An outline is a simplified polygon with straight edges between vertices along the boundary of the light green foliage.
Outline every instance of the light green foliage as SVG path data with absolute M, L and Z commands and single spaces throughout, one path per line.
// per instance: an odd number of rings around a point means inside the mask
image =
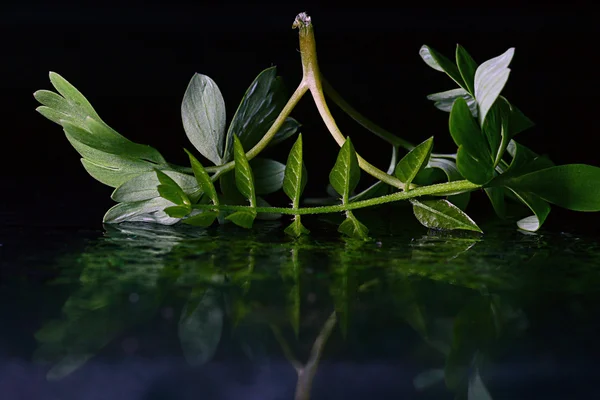
M 395 174 L 406 186 L 406 191 L 418 173 L 425 168 L 428 163 L 433 146 L 433 136 L 417 146 L 401 159 L 395 169 Z
M 298 208 L 300 204 L 300 198 L 307 183 L 307 172 L 303 162 L 303 147 L 302 136 L 300 133 L 289 154 L 284 173 L 283 188 L 284 192 L 292 201 L 292 208 Z M 294 237 L 298 237 L 304 234 L 308 234 L 309 230 L 302 225 L 300 215 L 295 215 L 292 223 L 285 229 L 285 233 Z
M 478 232 L 482 232 L 475 222 L 456 206 L 446 200 L 411 200 L 414 213 L 418 220 L 426 227 L 436 229 L 454 229 L 469 230 Z

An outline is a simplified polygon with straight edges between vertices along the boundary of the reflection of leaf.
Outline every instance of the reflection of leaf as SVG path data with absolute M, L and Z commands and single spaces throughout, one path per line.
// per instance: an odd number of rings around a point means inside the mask
M 178 333 L 182 349 L 187 362 L 192 366 L 198 366 L 203 364 L 210 360 L 214 355 L 221 338 L 223 326 L 223 319 L 224 315 L 218 300 L 218 293 L 213 289 L 207 289 L 197 303 L 192 298 L 183 308 L 178 328 Z
M 59 380 L 69 375 L 78 369 L 86 363 L 94 354 L 85 353 L 83 354 L 69 354 L 62 359 L 49 370 L 47 374 L 47 379 L 50 381 L 54 381 Z
M 479 368 L 475 367 L 472 375 L 469 380 L 468 393 L 468 400 L 492 400 L 492 397 L 482 381 L 479 371 Z

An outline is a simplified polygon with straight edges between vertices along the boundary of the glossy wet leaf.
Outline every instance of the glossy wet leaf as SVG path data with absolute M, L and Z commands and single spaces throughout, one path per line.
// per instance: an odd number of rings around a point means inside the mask
M 181 221 L 189 225 L 201 227 L 207 227 L 213 224 L 218 215 L 218 212 L 212 211 L 203 210 L 203 211 L 197 214 L 191 216 Z
M 276 67 L 270 67 L 261 72 L 255 79 L 247 90 L 233 118 L 228 130 L 226 142 L 226 159 L 230 160 L 233 147 L 233 135 L 237 135 L 245 149 L 250 149 L 255 146 L 269 129 L 287 102 L 287 97 L 285 89 L 280 77 L 278 77 Z M 277 139 L 281 140 L 287 136 L 291 136 L 297 129 L 299 125 L 294 119 L 289 118 L 279 130 Z
M 111 198 L 118 202 L 132 202 L 150 199 L 156 197 L 160 197 L 157 188 L 160 183 L 155 172 L 153 171 L 141 174 L 127 181 L 113 191 Z M 193 201 L 196 201 L 202 193 L 202 190 L 194 177 L 180 172 L 165 170 L 163 172 L 174 180 Z
M 425 45 L 420 48 L 419 53 L 421 57 L 425 62 L 429 66 L 437 71 L 444 72 L 454 80 L 457 84 L 465 89 L 467 89 L 457 66 L 450 60 L 430 47 Z
M 347 235 L 354 238 L 365 240 L 369 240 L 368 232 L 368 228 L 359 221 L 358 220 L 351 211 L 346 211 L 346 219 L 342 222 L 338 228 L 338 231 Z
M 455 229 L 468 230 L 483 233 L 477 225 L 470 217 L 457 207 L 448 201 L 440 199 L 441 200 L 411 200 L 413 207 L 414 214 L 421 224 L 428 228 L 439 229 Z
M 191 79 L 184 95 L 181 107 L 181 114 L 186 135 L 195 148 L 205 157 L 216 165 L 221 165 L 224 161 L 225 130 L 226 122 L 225 104 L 221 93 L 215 82 L 208 76 L 196 73 Z
M 466 50 L 461 46 L 457 44 L 456 53 L 456 63 L 467 89 L 471 94 L 475 93 L 474 87 L 474 83 L 475 75 L 477 68 L 477 64 Z
M 344 204 L 348 203 L 350 193 L 356 188 L 360 178 L 360 170 L 357 157 L 353 146 L 349 137 L 348 137 L 339 152 L 334 167 L 330 173 L 329 178 L 331 185 L 342 198 L 343 205 Z
M 504 183 L 506 187 L 530 192 L 549 202 L 571 210 L 580 211 L 600 211 L 600 168 L 583 164 L 568 164 L 542 169 L 507 179 Z
M 442 111 L 449 112 L 451 111 L 453 105 L 457 98 L 463 98 L 466 102 L 474 118 L 478 117 L 477 116 L 478 110 L 477 103 L 472 95 L 466 90 L 462 88 L 456 88 L 458 89 L 447 90 L 449 91 L 440 92 L 428 95 L 427 98 L 429 100 L 434 101 L 434 106 Z
M 395 174 L 397 178 L 403 182 L 406 186 L 405 190 L 408 190 L 409 185 L 411 184 L 414 178 L 428 163 L 433 146 L 433 137 L 431 137 L 415 147 L 400 160 L 395 169 Z
M 252 170 L 250 166 L 243 147 L 239 139 L 234 134 L 234 148 L 235 170 L 235 180 L 237 188 L 242 195 L 247 199 L 252 207 L 256 207 L 256 198 L 254 178 Z
M 227 215 L 226 219 L 241 227 L 248 229 L 252 228 L 255 219 L 257 215 L 255 211 L 247 211 L 237 211 L 231 214 Z
M 200 162 L 196 158 L 193 154 L 188 151 L 189 150 L 184 149 L 187 154 L 189 158 L 193 173 L 197 183 L 202 190 L 203 193 L 211 200 L 213 204 L 218 205 L 219 201 L 217 193 L 213 183 L 210 177 Z
M 283 185 L 285 165 L 275 160 L 257 157 L 250 161 L 250 165 L 254 176 L 255 190 L 257 195 L 264 195 L 273 193 L 281 189 Z
M 178 334 L 183 354 L 187 362 L 192 366 L 198 366 L 204 364 L 212 359 L 216 351 L 222 335 L 224 314 L 219 302 L 219 294 L 215 289 L 209 288 L 202 294 L 200 299 L 190 299 L 183 308 L 178 326 Z
M 551 210 L 550 205 L 545 201 L 536 195 L 530 192 L 509 188 L 506 189 L 509 190 L 525 205 L 535 214 L 517 221 L 517 226 L 522 230 L 534 232 L 538 230 L 542 226 Z
M 184 205 L 189 207 L 191 205 L 191 201 L 185 193 L 183 189 L 170 176 L 159 170 L 154 170 L 157 176 L 160 184 L 157 188 L 160 195 L 164 198 L 178 205 Z
M 488 112 L 502 91 L 508 79 L 510 72 L 509 65 L 514 54 L 514 48 L 509 48 L 506 52 L 499 56 L 486 61 L 479 66 L 475 74 L 475 82 L 474 86 L 475 92 L 475 97 L 479 105 L 479 118 L 480 124 L 483 124 Z

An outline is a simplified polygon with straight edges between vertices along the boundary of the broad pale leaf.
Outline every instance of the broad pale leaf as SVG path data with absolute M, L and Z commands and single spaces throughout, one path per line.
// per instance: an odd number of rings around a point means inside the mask
M 181 107 L 182 120 L 187 137 L 196 149 L 205 157 L 216 165 L 224 163 L 224 155 L 226 116 L 224 99 L 215 82 L 207 76 L 196 73 L 192 78 L 185 92 Z
M 160 196 L 157 188 L 160 183 L 155 171 L 140 174 L 124 183 L 112 192 L 111 198 L 118 202 L 131 202 L 151 199 Z M 194 177 L 180 172 L 165 170 L 163 172 L 173 179 L 180 186 L 193 202 L 197 201 L 202 193 L 202 191 Z
M 252 207 L 256 207 L 256 198 L 254 178 L 252 170 L 250 166 L 243 147 L 239 139 L 234 134 L 234 148 L 235 170 L 235 177 L 236 185 L 239 191 L 249 202 Z
M 413 210 L 415 215 L 421 224 L 428 228 L 437 229 L 448 229 L 446 230 L 458 229 L 474 231 L 482 233 L 482 231 L 470 217 L 457 207 L 448 201 L 440 199 L 441 200 L 410 200 L 413 206 Z
M 430 47 L 429 46 L 423 45 L 418 52 L 427 65 L 440 72 L 445 72 L 449 76 L 460 86 L 465 89 L 467 88 L 457 66 L 453 62 Z
M 349 137 L 348 137 L 339 152 L 334 167 L 330 173 L 329 178 L 331 185 L 342 198 L 343 204 L 347 204 L 349 199 L 349 195 L 356 187 L 360 178 L 360 170 L 357 157 L 353 146 Z
M 119 223 L 127 221 L 140 221 L 157 222 L 169 225 L 176 223 L 179 219 L 167 217 L 161 218 L 157 218 L 163 214 L 166 216 L 163 211 L 166 208 L 175 205 L 175 204 L 161 197 L 158 197 L 153 199 L 128 203 L 119 203 L 108 210 L 103 219 L 103 223 Z M 158 212 L 160 212 L 159 216 L 153 215 Z
M 202 188 L 202 190 L 215 205 L 219 205 L 219 201 L 217 193 L 213 183 L 210 177 L 200 162 L 188 150 L 184 149 L 188 155 L 193 172 L 198 185 Z
M 509 48 L 506 52 L 499 56 L 486 61 L 479 66 L 475 74 L 474 94 L 479 106 L 479 121 L 482 126 L 488 112 L 502 91 L 508 79 L 510 72 L 509 65 L 514 54 L 514 48 Z
M 276 192 L 277 191 L 282 188 L 284 177 L 285 165 L 275 160 L 257 157 L 250 161 L 250 165 L 254 174 L 255 190 L 257 195 L 264 195 Z
M 338 231 L 352 237 L 364 240 L 369 240 L 368 233 L 368 228 L 359 221 L 358 220 L 351 211 L 346 211 L 346 219 L 339 225 Z
M 449 91 L 440 92 L 428 95 L 427 98 L 429 100 L 434 101 L 434 106 L 439 109 L 446 112 L 450 112 L 452 109 L 452 107 L 457 98 L 463 98 L 466 102 L 474 118 L 478 117 L 477 116 L 478 110 L 477 103 L 474 97 L 466 90 L 462 88 L 456 88 L 458 89 L 447 90 Z
M 215 289 L 209 288 L 204 292 L 199 300 L 195 299 L 190 299 L 181 312 L 181 316 L 178 327 L 178 334 L 182 350 L 186 360 L 191 366 L 198 366 L 204 364 L 212 359 L 216 351 L 221 338 L 223 327 L 224 313 L 219 302 L 219 295 Z
M 405 190 L 407 191 L 414 178 L 428 163 L 433 146 L 433 137 L 429 138 L 414 148 L 399 161 L 395 169 L 395 174 L 397 178 L 403 182 L 406 186 Z

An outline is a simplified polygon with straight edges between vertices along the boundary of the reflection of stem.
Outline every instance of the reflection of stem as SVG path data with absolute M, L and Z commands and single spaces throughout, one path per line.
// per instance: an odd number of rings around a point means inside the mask
M 280 345 L 285 356 L 295 369 L 298 376 L 294 400 L 306 400 L 310 399 L 310 394 L 314 377 L 326 343 L 337 322 L 335 310 L 328 318 L 324 324 L 319 334 L 313 344 L 309 358 L 304 366 L 302 365 L 293 354 L 289 346 L 283 337 L 280 331 L 276 326 L 272 325 L 271 328 L 276 338 Z

